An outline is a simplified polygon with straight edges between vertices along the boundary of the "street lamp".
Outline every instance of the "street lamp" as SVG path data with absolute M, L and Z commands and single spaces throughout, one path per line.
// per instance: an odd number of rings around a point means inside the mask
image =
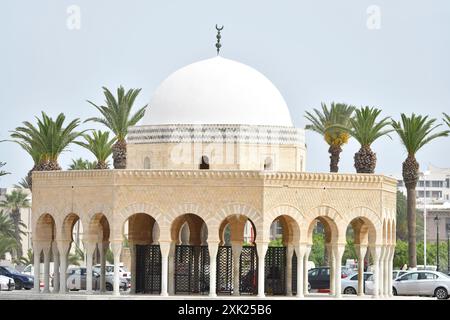
M 440 263 L 439 256 L 439 218 L 437 214 L 436 217 L 434 219 L 436 222 L 437 243 L 437 270 L 438 272 L 440 268 L 439 267 Z

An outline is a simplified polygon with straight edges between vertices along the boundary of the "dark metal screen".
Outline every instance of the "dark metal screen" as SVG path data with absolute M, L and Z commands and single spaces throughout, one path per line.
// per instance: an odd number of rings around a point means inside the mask
M 292 291 L 293 295 L 296 295 L 297 293 L 297 256 L 295 250 L 292 257 Z
M 209 268 L 210 264 L 209 261 L 209 252 L 207 246 L 177 245 L 175 249 L 175 293 L 193 294 L 191 293 L 208 294 L 209 292 L 209 279 L 210 275 Z
M 266 254 L 265 259 L 265 292 L 270 295 L 286 295 L 286 247 L 269 247 Z
M 161 253 L 159 245 L 136 245 L 136 293 L 155 293 L 159 294 L 161 291 Z
M 258 268 L 258 262 L 256 246 L 243 246 L 242 249 L 239 263 L 240 271 L 240 287 L 239 289 L 241 294 L 257 294 L 258 288 L 258 276 L 257 272 Z
M 233 289 L 233 281 L 232 277 L 233 273 L 233 265 L 232 246 L 219 246 L 217 257 L 217 276 L 216 280 L 217 284 L 217 290 L 216 288 L 217 293 L 226 294 L 231 294 Z

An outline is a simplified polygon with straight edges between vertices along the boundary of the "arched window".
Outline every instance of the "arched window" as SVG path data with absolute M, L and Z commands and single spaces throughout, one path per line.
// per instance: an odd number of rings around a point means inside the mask
M 209 158 L 205 155 L 201 157 L 201 162 L 199 166 L 199 169 L 209 169 L 210 167 L 209 162 Z
M 150 169 L 151 167 L 150 159 L 149 157 L 145 157 L 144 162 L 144 169 Z
M 264 162 L 264 170 L 273 170 L 273 163 L 271 157 L 266 157 L 265 161 Z

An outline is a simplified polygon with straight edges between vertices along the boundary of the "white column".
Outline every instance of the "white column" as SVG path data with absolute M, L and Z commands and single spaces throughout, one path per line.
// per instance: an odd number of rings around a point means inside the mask
M 384 268 L 385 267 L 384 263 L 386 255 L 386 249 L 385 245 L 382 245 L 381 247 L 381 251 L 379 261 L 379 276 L 378 280 L 379 292 L 380 297 L 384 297 L 384 281 L 385 277 Z
M 70 240 L 57 240 L 56 242 L 58 249 L 59 253 L 60 265 L 60 272 L 59 270 L 60 276 L 60 288 L 59 293 L 64 295 L 67 291 L 67 273 L 68 253 L 70 248 L 71 242 Z
M 330 295 L 335 295 L 335 280 L 334 282 L 335 274 L 335 256 L 334 252 L 333 247 L 330 242 L 326 244 L 328 254 L 328 258 L 330 270 Z
M 208 241 L 208 246 L 210 261 L 210 279 L 209 284 L 210 282 L 209 296 L 212 297 L 217 297 L 216 288 L 217 257 L 219 243 L 218 242 L 210 241 L 209 243 Z
M 300 244 L 296 247 L 297 263 L 297 297 L 299 298 L 303 298 L 304 296 L 304 287 L 303 283 L 304 277 L 304 264 L 306 249 L 306 245 Z
M 393 295 L 392 291 L 393 285 L 392 283 L 393 279 L 392 277 L 393 273 L 393 262 L 395 251 L 395 245 L 391 245 L 390 248 L 390 254 L 388 262 L 388 271 L 389 275 L 388 282 L 388 297 L 392 297 Z
M 363 296 L 364 294 L 364 258 L 366 254 L 367 250 L 367 245 L 356 244 L 355 247 L 356 252 L 358 261 L 358 288 L 357 292 L 358 296 Z
M 51 247 L 50 243 L 48 244 L 47 244 L 43 247 L 44 259 L 44 286 L 43 293 L 49 293 L 50 291 L 50 283 L 49 279 L 50 267 L 50 263 Z
M 308 293 L 309 294 L 308 286 L 309 282 L 308 277 L 308 265 L 309 257 L 311 250 L 311 248 L 312 246 L 308 244 L 305 249 L 305 255 L 303 261 L 303 293 L 305 297 Z
M 113 241 L 115 242 L 111 242 L 111 248 L 113 253 L 114 259 L 114 290 L 113 294 L 116 295 L 120 295 L 120 276 L 119 272 L 120 264 L 120 256 L 122 248 L 122 241 Z
M 169 255 L 171 247 L 171 243 L 169 242 L 160 242 L 161 258 L 161 290 L 160 296 L 168 296 L 168 291 L 169 269 Z
M 92 294 L 92 289 L 93 277 L 92 273 L 93 273 L 92 267 L 93 263 L 93 256 L 95 249 L 96 243 L 87 240 L 85 241 L 84 242 L 84 246 L 86 253 L 86 293 L 88 294 Z
M 383 270 L 384 268 L 383 275 L 384 275 L 383 280 L 383 295 L 384 297 L 388 297 L 389 289 L 389 268 L 390 250 L 390 246 L 386 244 L 385 249 L 386 253 L 383 262 Z
M 286 295 L 288 296 L 292 296 L 292 259 L 294 252 L 295 249 L 293 244 L 288 244 L 286 250 Z
M 59 266 L 60 256 L 59 258 L 59 253 L 56 242 L 54 240 L 52 243 L 52 248 L 54 263 L 54 269 L 53 288 L 53 293 L 58 293 L 60 288 L 60 283 L 59 278 L 60 280 Z
M 345 244 L 337 244 L 333 246 L 334 258 L 334 266 L 335 292 L 335 297 L 337 298 L 341 298 L 342 296 L 341 276 L 342 270 L 342 257 L 345 250 Z
M 135 294 L 136 292 L 136 245 L 133 241 L 129 241 L 130 255 L 131 264 L 130 262 L 131 281 L 130 294 Z
M 171 295 L 175 295 L 175 282 L 174 280 L 175 256 L 176 242 L 171 242 L 170 245 L 169 255 L 168 262 L 169 263 L 168 268 L 168 294 Z
M 258 297 L 265 297 L 265 257 L 268 247 L 268 243 L 265 243 L 261 242 L 256 244 L 257 245 L 258 263 Z
M 41 245 L 37 243 L 39 242 L 34 241 L 33 245 L 34 261 L 34 291 L 38 293 L 40 292 L 40 256 L 42 249 Z
M 240 264 L 240 257 L 242 250 L 242 242 L 235 242 L 233 241 L 231 245 L 232 246 L 233 266 L 233 295 L 235 296 L 239 296 L 240 294 L 240 272 L 239 268 Z
M 100 254 L 100 292 L 102 292 L 102 293 L 106 291 L 106 253 L 109 248 L 109 242 L 102 242 L 98 243 L 98 245 L 99 250 Z
M 373 274 L 373 297 L 378 299 L 379 295 L 379 276 L 380 278 L 379 271 L 381 248 L 379 245 L 378 245 L 370 245 L 370 250 L 373 262 L 374 262 L 373 267 L 374 267 Z

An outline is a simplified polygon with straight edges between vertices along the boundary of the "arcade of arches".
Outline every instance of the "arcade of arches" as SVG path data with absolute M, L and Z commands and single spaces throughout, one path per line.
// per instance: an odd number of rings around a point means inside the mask
M 83 245 L 85 249 L 87 274 L 87 293 L 92 293 L 92 269 L 94 257 L 98 257 L 101 265 L 100 292 L 105 290 L 105 257 L 107 248 L 111 248 L 114 258 L 114 294 L 120 294 L 118 268 L 125 235 L 131 252 L 131 294 L 185 295 L 189 294 L 220 295 L 282 295 L 303 297 L 308 294 L 308 260 L 313 242 L 313 231 L 318 222 L 322 225 L 330 268 L 330 294 L 341 298 L 341 263 L 345 247 L 347 228 L 352 227 L 358 261 L 362 261 L 368 251 L 373 263 L 375 296 L 391 296 L 391 274 L 395 240 L 395 211 L 396 181 L 390 178 L 374 175 L 285 173 L 246 171 L 222 171 L 106 170 L 101 172 L 36 172 L 33 176 L 33 244 L 36 270 L 39 270 L 40 255 L 44 256 L 44 292 L 67 293 L 66 278 L 68 254 L 73 241 L 72 228 L 78 220 L 84 227 Z M 271 225 L 276 222 L 283 236 L 279 245 L 271 247 L 270 236 Z M 50 286 L 49 263 L 52 256 L 55 266 L 52 290 Z M 358 294 L 363 294 L 363 281 L 358 281 Z M 36 271 L 34 288 L 39 288 L 39 275 Z M 362 279 L 364 264 L 359 264 L 359 279 Z

